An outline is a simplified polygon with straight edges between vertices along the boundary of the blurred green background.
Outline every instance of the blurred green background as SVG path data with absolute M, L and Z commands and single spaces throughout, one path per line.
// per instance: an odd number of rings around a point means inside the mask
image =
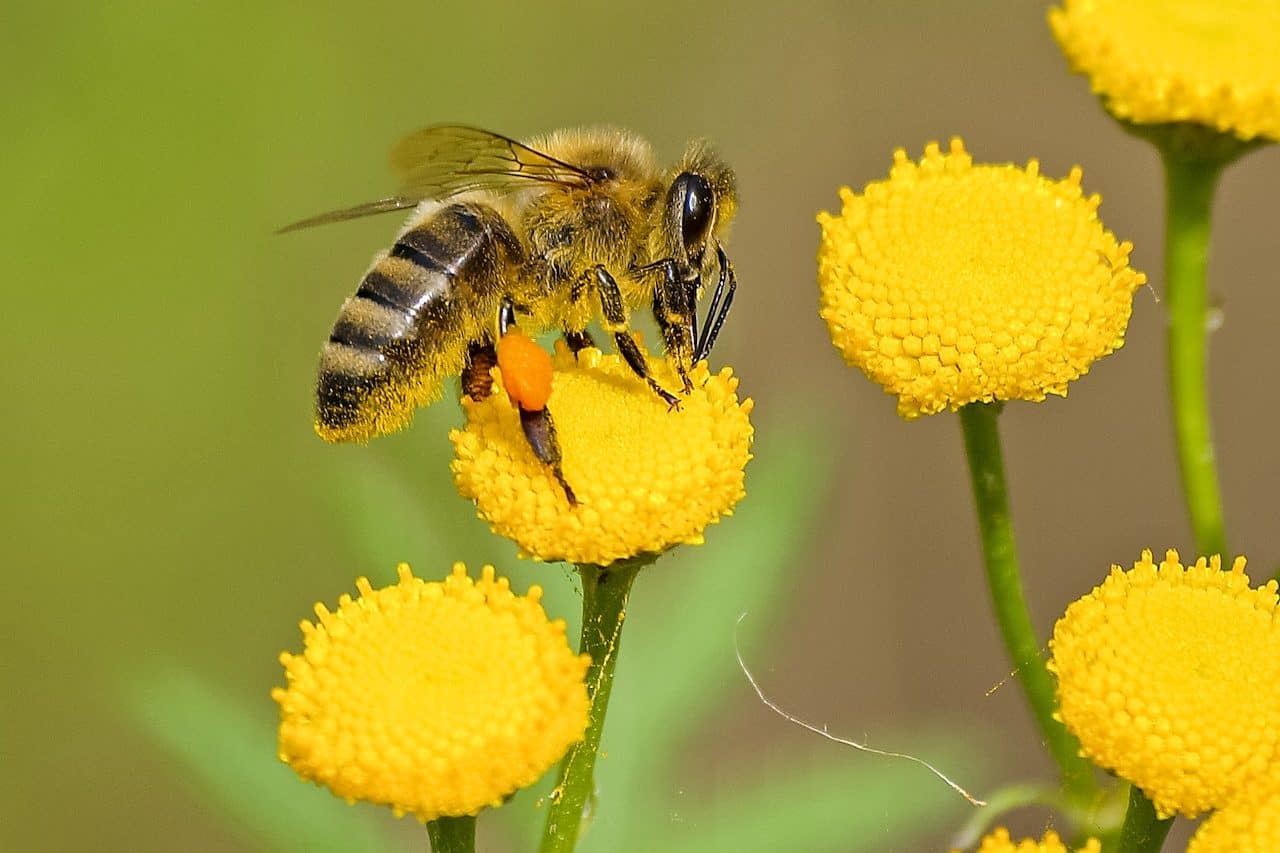
M 1010 475 L 1033 608 L 1044 635 L 1063 606 L 1144 548 L 1191 547 L 1178 496 L 1163 393 L 1159 170 L 1153 152 L 1115 129 L 1056 51 L 1038 2 L 655 3 L 606 5 L 6 3 L 0 11 L 0 227 L 4 280 L 0 527 L 7 605 L 0 610 L 5 688 L 0 704 L 0 850 L 202 850 L 358 848 L 427 849 L 421 829 L 365 804 L 352 809 L 292 780 L 271 754 L 279 651 L 300 646 L 297 624 L 316 600 L 334 601 L 360 573 L 385 582 L 401 558 L 426 575 L 492 559 L 522 587 L 545 583 L 553 612 L 571 617 L 575 591 L 563 567 L 521 564 L 449 489 L 447 429 L 459 416 L 448 402 L 425 411 L 410 431 L 361 448 L 325 446 L 309 428 L 314 361 L 339 305 L 396 226 L 391 216 L 276 238 L 274 228 L 311 213 L 375 198 L 392 188 L 384 154 L 397 137 L 424 124 L 463 121 L 521 137 L 576 123 L 630 126 L 672 158 L 690 137 L 711 137 L 740 173 L 742 206 L 731 247 L 741 282 L 736 310 L 717 350 L 757 401 L 757 454 L 741 515 L 708 532 L 708 545 L 659 562 L 640 583 L 609 722 L 595 848 L 764 850 L 771 822 L 829 826 L 807 849 L 936 850 L 967 815 L 962 802 L 922 771 L 843 750 L 792 728 L 760 706 L 733 663 L 733 619 L 750 609 L 748 650 L 767 690 L 790 711 L 878 745 L 922 753 L 975 787 L 1049 774 L 1013 684 L 987 693 L 1009 675 L 987 608 L 958 430 L 948 415 L 902 424 L 889 398 L 840 363 L 816 314 L 814 212 L 837 205 L 836 187 L 884 177 L 894 149 L 961 134 L 979 161 L 1040 159 L 1051 177 L 1080 162 L 1108 227 L 1136 244 L 1134 262 L 1154 283 L 1138 294 L 1127 345 L 1059 401 L 1010 406 L 1004 419 Z M 1231 540 L 1263 577 L 1280 562 L 1274 483 L 1280 473 L 1270 347 L 1280 310 L 1280 276 L 1271 260 L 1280 157 L 1266 149 L 1228 172 L 1219 201 L 1212 272 L 1225 324 L 1213 342 L 1213 391 Z M 489 849 L 529 849 L 520 827 L 537 820 L 536 795 L 521 795 L 481 832 Z M 637 770 L 626 762 L 654 738 L 674 761 Z M 673 670 L 683 693 L 655 696 Z

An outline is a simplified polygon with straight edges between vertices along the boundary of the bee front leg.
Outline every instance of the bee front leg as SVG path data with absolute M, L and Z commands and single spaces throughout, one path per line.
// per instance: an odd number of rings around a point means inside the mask
M 670 409 L 679 409 L 679 398 L 664 389 L 651 377 L 645 355 L 636 342 L 628 325 L 625 307 L 617 282 L 603 266 L 596 266 L 595 270 L 605 329 L 613 335 L 616 347 L 635 374 L 646 382 L 655 393 L 665 401 Z
M 702 336 L 697 342 L 695 349 L 695 359 L 700 360 L 705 359 L 710 352 L 731 307 L 736 290 L 736 274 L 732 265 L 722 247 L 717 243 L 717 257 L 719 269 L 719 276 L 716 288 L 712 298 Z
M 668 261 L 663 267 L 664 271 L 663 280 L 654 288 L 653 303 L 655 319 L 663 336 L 666 354 L 674 363 L 686 395 L 692 392 L 692 384 L 687 373 L 693 362 L 694 342 L 696 335 L 696 316 L 695 303 L 698 281 L 696 277 L 687 280 L 679 278 L 675 262 Z

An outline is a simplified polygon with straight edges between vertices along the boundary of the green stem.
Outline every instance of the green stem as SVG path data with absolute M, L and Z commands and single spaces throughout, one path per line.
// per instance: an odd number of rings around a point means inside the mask
M 1198 555 L 1224 554 L 1225 547 L 1223 512 L 1210 424 L 1207 377 L 1208 310 L 1207 269 L 1211 208 L 1214 193 L 1225 162 L 1193 156 L 1169 146 L 1161 147 L 1166 179 L 1166 235 L 1165 258 L 1166 294 L 1169 315 L 1168 348 L 1169 379 L 1176 443 L 1183 488 Z
M 1002 637 L 1042 738 L 1058 767 L 1066 793 L 1075 803 L 1091 800 L 1097 792 L 1091 765 L 1079 755 L 1079 742 L 1053 716 L 1055 708 L 1055 687 L 1043 658 L 1024 595 L 1010 512 L 997 420 L 1001 404 L 972 403 L 959 409 L 983 549 L 988 584 Z
M 585 811 L 594 799 L 594 765 L 598 753 L 611 690 L 626 607 L 633 581 L 639 570 L 652 561 L 652 557 L 615 563 L 607 567 L 585 564 L 578 566 L 583 588 L 583 614 L 580 650 L 592 656 L 587 676 L 587 684 L 591 703 L 588 724 L 583 740 L 571 748 L 561 766 L 558 785 L 552 797 L 541 847 L 542 853 L 568 853 L 573 850 L 579 838 Z
M 472 816 L 462 816 L 458 817 L 440 817 L 426 825 L 433 853 L 474 853 L 476 818 Z
M 1158 819 L 1152 804 L 1137 786 L 1130 786 L 1129 802 L 1117 849 L 1118 853 L 1156 853 L 1160 850 L 1173 822 L 1173 818 Z

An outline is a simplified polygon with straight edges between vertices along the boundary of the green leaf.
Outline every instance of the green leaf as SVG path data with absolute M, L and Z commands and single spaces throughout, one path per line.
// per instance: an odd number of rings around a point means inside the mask
M 661 834 L 654 834 L 628 849 L 686 853 L 804 851 L 811 853 L 915 849 L 922 833 L 939 830 L 975 808 L 921 767 L 912 764 L 833 748 L 801 765 L 793 761 L 752 770 L 750 776 L 768 781 L 683 814 L 677 813 Z M 895 743 L 912 742 L 912 748 L 949 767 L 964 767 L 967 783 L 980 772 L 982 761 L 976 748 L 961 746 L 954 732 L 945 740 L 899 735 L 891 738 Z
M 186 774 L 174 774 L 192 787 L 197 797 L 256 849 L 287 851 L 387 851 L 407 849 L 392 842 L 390 833 L 380 830 L 375 814 L 346 806 L 326 790 L 303 782 L 276 757 L 274 715 L 237 704 L 190 670 L 174 667 L 131 680 L 121 702 L 140 730 L 184 768 Z
M 374 571 L 380 582 L 394 580 L 394 566 L 401 562 L 408 562 L 420 571 L 445 571 L 447 566 L 461 557 L 452 555 L 450 538 L 440 525 L 430 523 L 421 501 L 390 461 L 363 454 L 349 458 L 336 482 L 332 501 L 335 520 L 343 532 L 351 554 L 363 571 Z
M 1060 811 L 1067 805 L 1060 791 L 1053 787 L 1041 784 L 1025 784 L 1005 785 L 987 797 L 988 804 L 985 808 L 974 812 L 955 835 L 953 843 L 956 848 L 966 849 L 976 846 L 982 837 L 1008 813 L 1025 807 L 1037 805 Z

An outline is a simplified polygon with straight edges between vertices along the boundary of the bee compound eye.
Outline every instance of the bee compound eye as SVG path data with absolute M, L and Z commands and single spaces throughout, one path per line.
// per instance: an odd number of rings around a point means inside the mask
M 681 210 L 681 234 L 685 249 L 690 256 L 701 255 L 708 238 L 714 214 L 715 204 L 713 191 L 706 179 L 696 174 L 683 173 L 676 182 L 683 190 L 683 202 Z

